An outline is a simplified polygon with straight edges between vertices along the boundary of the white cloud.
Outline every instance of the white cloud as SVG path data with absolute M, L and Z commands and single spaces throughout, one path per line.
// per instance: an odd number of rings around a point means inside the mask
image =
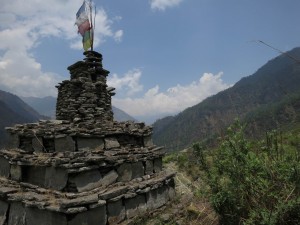
M 33 48 L 37 47 L 43 37 L 52 37 L 61 38 L 69 41 L 71 48 L 82 49 L 81 38 L 77 33 L 77 28 L 74 24 L 75 20 L 75 15 L 82 3 L 82 0 L 50 0 L 46 1 L 38 0 L 27 0 L 26 3 L 22 0 L 1 1 L 0 28 L 0 50 L 2 50 L 2 55 L 0 55 L 0 79 L 1 81 L 0 88 L 23 96 L 35 96 L 56 95 L 56 90 L 54 86 L 64 78 L 54 73 L 42 71 L 42 67 L 38 61 L 30 53 Z M 96 47 L 102 43 L 108 38 L 112 38 L 118 42 L 122 40 L 123 30 L 113 31 L 112 27 L 114 19 L 109 18 L 104 9 L 97 9 L 95 37 L 94 47 Z
M 21 54 L 17 52 L 8 51 L 4 56 L 0 58 L 0 78 L 1 80 L 0 89 L 14 93 L 20 96 L 34 96 L 38 97 L 43 96 L 46 91 L 46 95 L 56 96 L 56 90 L 55 85 L 62 80 L 59 75 L 49 72 L 45 73 L 41 71 L 41 65 L 35 61 L 35 59 L 25 54 Z
M 120 42 L 122 41 L 123 34 L 123 30 L 119 30 L 116 32 L 115 33 L 114 37 L 115 41 Z
M 126 96 L 122 98 L 117 96 L 113 98 L 113 104 L 117 107 L 123 110 L 131 115 L 135 117 L 142 117 L 153 116 L 154 113 L 158 116 L 167 114 L 172 115 L 178 113 L 183 110 L 200 102 L 206 98 L 223 90 L 231 86 L 223 82 L 222 77 L 223 73 L 221 72 L 215 75 L 210 73 L 205 73 L 200 77 L 198 81 L 195 81 L 185 86 L 179 85 L 171 87 L 164 92 L 160 91 L 158 85 L 148 90 L 142 97 L 138 97 Z M 123 85 L 127 85 L 129 87 L 128 83 L 119 81 L 120 82 L 111 82 L 120 88 Z M 138 79 L 132 79 L 133 80 L 138 81 Z M 139 86 L 136 83 L 135 86 Z
M 152 9 L 156 9 L 164 11 L 165 9 L 169 7 L 173 7 L 178 5 L 184 0 L 150 0 L 151 7 Z
M 118 94 L 123 95 L 130 96 L 134 94 L 143 90 L 143 86 L 139 83 L 140 78 L 142 74 L 141 70 L 137 69 L 133 69 L 128 72 L 122 77 L 120 77 L 116 74 L 112 74 L 109 78 L 107 83 L 108 85 L 116 88 Z
M 15 22 L 16 18 L 14 14 L 8 13 L 1 13 L 0 16 L 0 27 L 4 27 L 8 26 L 8 24 Z

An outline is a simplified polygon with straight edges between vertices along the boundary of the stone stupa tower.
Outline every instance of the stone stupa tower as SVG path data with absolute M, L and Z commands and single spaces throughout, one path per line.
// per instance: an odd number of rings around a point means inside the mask
M 58 85 L 58 95 L 56 112 L 57 120 L 42 120 L 37 123 L 18 125 L 7 129 L 10 136 L 10 141 L 7 148 L 0 150 L 0 224 L 7 225 L 98 225 L 125 224 L 136 216 L 161 207 L 174 197 L 174 173 L 168 173 L 162 169 L 162 157 L 164 153 L 161 147 L 154 146 L 151 138 L 152 128 L 143 123 L 125 122 L 114 122 L 111 102 L 111 98 L 114 94 L 114 88 L 107 87 L 106 80 L 109 72 L 102 67 L 102 55 L 93 51 L 86 51 L 85 59 L 68 67 L 71 75 L 70 80 L 64 81 Z

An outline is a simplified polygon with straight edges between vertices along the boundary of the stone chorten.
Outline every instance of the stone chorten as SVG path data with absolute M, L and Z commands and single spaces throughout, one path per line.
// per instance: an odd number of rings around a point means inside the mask
M 164 153 L 161 147 L 154 146 L 151 138 L 152 128 L 143 123 L 125 122 L 117 122 L 113 120 L 111 98 L 114 94 L 114 89 L 107 86 L 106 81 L 109 71 L 102 68 L 102 55 L 93 51 L 84 52 L 85 59 L 68 67 L 72 79 L 64 81 L 58 85 L 58 95 L 56 112 L 57 120 L 42 120 L 37 123 L 25 124 L 7 128 L 10 138 L 8 146 L 0 151 L 0 225 L 98 225 L 127 224 L 129 220 L 140 214 L 160 208 L 175 196 L 174 173 L 165 172 L 162 167 L 162 157 Z

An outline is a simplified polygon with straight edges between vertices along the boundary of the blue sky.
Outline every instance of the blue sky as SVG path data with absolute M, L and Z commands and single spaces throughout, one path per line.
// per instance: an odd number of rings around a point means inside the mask
M 200 102 L 205 98 L 229 87 L 243 77 L 250 75 L 269 60 L 277 56 L 278 52 L 254 41 L 260 39 L 284 52 L 300 45 L 300 32 L 299 19 L 300 0 L 294 0 L 145 0 L 94 0 L 97 9 L 95 50 L 103 53 L 103 67 L 111 72 L 107 83 L 117 88 L 117 94 L 113 99 L 113 104 L 139 119 L 150 122 L 162 116 L 175 114 Z M 74 25 L 76 12 L 82 4 L 82 0 L 9 0 L 0 0 L 0 89 L 22 96 L 57 96 L 55 85 L 65 79 L 69 79 L 68 66 L 77 61 L 83 59 L 80 35 L 77 34 L 77 29 Z

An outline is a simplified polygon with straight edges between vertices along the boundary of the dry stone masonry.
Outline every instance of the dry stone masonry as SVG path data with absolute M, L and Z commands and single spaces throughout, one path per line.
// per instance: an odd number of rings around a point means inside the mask
M 5 149 L 0 150 L 0 225 L 100 225 L 125 224 L 136 216 L 161 207 L 174 197 L 174 173 L 163 171 L 162 164 L 163 149 L 152 144 L 152 128 L 143 123 L 125 122 L 117 122 L 113 120 L 111 98 L 114 94 L 114 88 L 108 87 L 105 80 L 110 72 L 102 68 L 102 54 L 92 51 L 84 52 L 86 58 L 68 67 L 72 79 L 64 81 L 58 85 L 58 96 L 56 112 L 57 120 L 42 120 L 37 123 L 24 124 L 6 128 L 10 136 L 10 141 Z

